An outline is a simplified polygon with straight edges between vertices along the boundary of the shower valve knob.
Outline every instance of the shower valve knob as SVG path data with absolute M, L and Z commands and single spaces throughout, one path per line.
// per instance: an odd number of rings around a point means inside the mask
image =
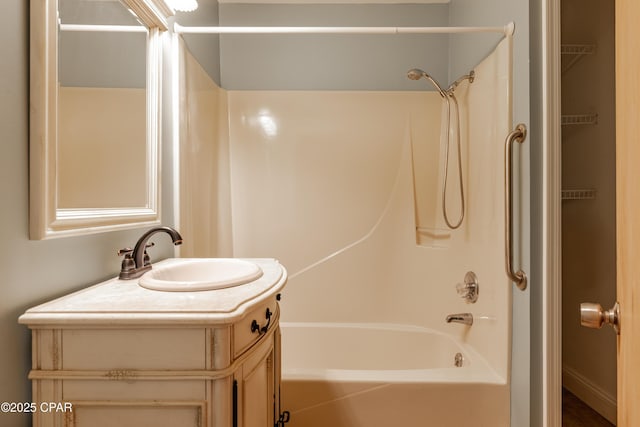
M 472 272 L 470 271 L 466 273 L 463 283 L 458 283 L 456 286 L 457 293 L 468 303 L 474 303 L 477 301 L 479 292 L 479 286 L 477 280 L 477 276 Z

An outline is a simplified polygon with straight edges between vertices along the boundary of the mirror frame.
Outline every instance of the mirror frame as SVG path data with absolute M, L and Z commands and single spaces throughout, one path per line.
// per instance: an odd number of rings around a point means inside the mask
M 146 61 L 147 88 L 146 93 L 146 136 L 148 181 L 146 206 L 129 208 L 60 209 L 57 205 L 58 187 L 57 183 L 58 115 L 58 0 L 30 0 L 30 217 L 30 239 L 37 240 L 68 236 L 82 235 L 147 226 L 160 223 L 160 153 L 162 45 L 161 33 L 168 29 L 167 18 L 175 13 L 165 0 L 119 0 L 123 5 L 133 11 L 148 29 Z

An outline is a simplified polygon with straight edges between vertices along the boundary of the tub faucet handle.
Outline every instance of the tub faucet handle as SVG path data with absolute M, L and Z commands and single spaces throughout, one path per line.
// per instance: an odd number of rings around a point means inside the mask
M 476 275 L 471 271 L 466 273 L 463 283 L 457 283 L 456 286 L 457 293 L 464 299 L 466 303 L 474 303 L 477 301 L 479 292 L 479 287 Z

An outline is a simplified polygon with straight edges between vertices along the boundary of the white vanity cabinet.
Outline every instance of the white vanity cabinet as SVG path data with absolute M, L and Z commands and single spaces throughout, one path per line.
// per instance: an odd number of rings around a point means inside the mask
M 33 385 L 33 426 L 124 427 L 274 427 L 279 419 L 280 340 L 278 298 L 286 280 L 286 271 L 277 261 L 270 259 L 253 259 L 263 270 L 263 276 L 251 283 L 231 288 L 194 292 L 168 292 L 147 290 L 138 285 L 136 280 L 125 281 L 113 279 L 30 309 L 19 320 L 32 330 L 32 369 L 29 375 Z M 157 265 L 181 261 L 173 258 Z

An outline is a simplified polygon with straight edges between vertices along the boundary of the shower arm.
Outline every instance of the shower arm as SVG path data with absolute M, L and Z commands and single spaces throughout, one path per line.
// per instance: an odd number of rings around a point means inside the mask
M 446 90 L 447 94 L 452 95 L 453 93 L 459 85 L 461 83 L 466 80 L 470 81 L 468 82 L 472 84 L 475 78 L 475 72 L 476 71 L 472 70 L 468 74 L 460 77 L 451 84 Z
M 523 143 L 526 137 L 526 126 L 523 124 L 518 124 L 514 130 L 506 137 L 505 144 L 505 217 L 506 221 L 505 244 L 505 250 L 506 272 L 509 279 L 515 282 L 519 290 L 525 290 L 527 286 L 527 277 L 524 271 L 520 269 L 514 273 L 512 265 L 513 248 L 512 237 L 513 230 L 512 217 L 512 150 L 514 142 Z

